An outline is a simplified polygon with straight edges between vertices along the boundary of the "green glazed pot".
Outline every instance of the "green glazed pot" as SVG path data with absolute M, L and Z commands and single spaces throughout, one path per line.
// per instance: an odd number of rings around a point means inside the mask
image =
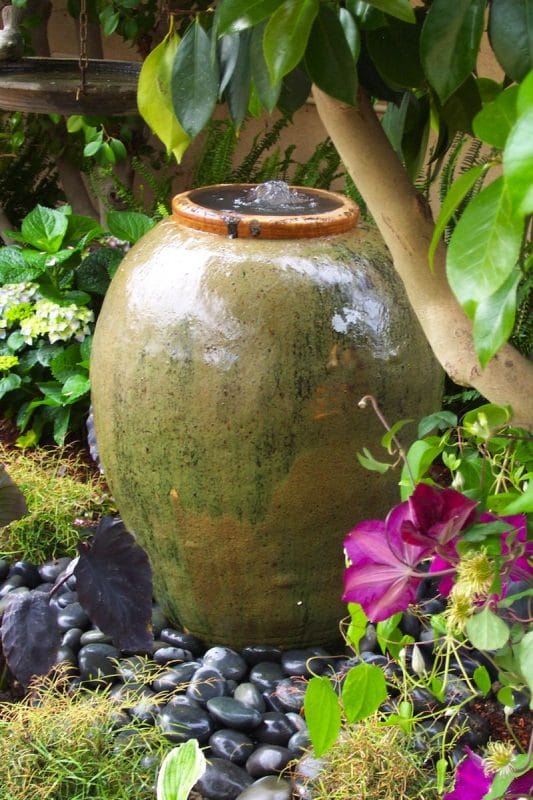
M 123 520 L 149 554 L 154 574 L 155 595 L 169 619 L 209 643 L 243 646 L 265 642 L 288 648 L 331 643 L 339 637 L 339 622 L 346 612 L 341 600 L 344 561 L 342 542 L 349 529 L 362 519 L 382 517 L 398 499 L 397 474 L 376 475 L 359 466 L 356 455 L 365 445 L 378 455 L 383 429 L 371 409 L 357 406 L 363 395 L 374 395 L 388 420 L 415 419 L 440 407 L 441 373 L 413 314 L 378 232 L 361 225 L 354 227 L 357 208 L 332 194 L 334 211 L 283 218 L 205 209 L 195 202 L 198 192 L 174 200 L 174 215 L 161 222 L 130 250 L 114 277 L 97 324 L 91 361 L 94 412 L 97 440 L 105 473 Z

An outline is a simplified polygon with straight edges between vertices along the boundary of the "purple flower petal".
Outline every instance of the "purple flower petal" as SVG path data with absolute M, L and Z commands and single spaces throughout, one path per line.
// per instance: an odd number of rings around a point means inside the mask
M 510 795 L 511 797 L 518 796 L 529 796 L 533 790 L 533 768 L 524 774 L 520 776 L 513 781 L 509 787 L 506 794 Z
M 456 772 L 454 789 L 446 794 L 442 800 L 481 800 L 490 789 L 493 779 L 493 775 L 487 776 L 484 771 L 482 758 L 467 747 L 466 746 L 467 756 L 458 766 Z
M 406 502 L 391 511 L 385 522 L 378 520 L 370 520 L 357 525 L 346 537 L 344 545 L 347 556 L 351 563 L 345 571 L 343 601 L 359 603 L 371 621 L 380 621 L 387 618 L 397 611 L 403 610 L 416 599 L 416 588 L 424 577 L 415 573 L 413 569 L 427 555 L 427 546 L 414 545 L 407 542 L 400 536 L 400 527 L 409 509 Z
M 422 483 L 417 485 L 408 501 L 409 507 L 409 516 L 402 529 L 402 533 L 406 540 L 419 544 L 423 543 L 434 548 L 438 545 L 442 548 L 455 538 L 459 532 L 472 523 L 477 503 L 454 489 L 440 490 L 426 484 Z

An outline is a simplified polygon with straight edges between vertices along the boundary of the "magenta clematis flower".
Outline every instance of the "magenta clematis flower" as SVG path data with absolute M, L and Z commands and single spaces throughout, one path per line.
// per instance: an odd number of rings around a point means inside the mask
M 402 536 L 412 544 L 425 544 L 430 547 L 438 546 L 441 553 L 455 540 L 459 532 L 470 525 L 474 520 L 477 503 L 454 489 L 440 490 L 426 484 L 422 483 L 417 485 L 408 501 L 410 513 L 402 525 Z
M 481 800 L 490 790 L 495 774 L 485 772 L 483 758 L 466 746 L 467 756 L 459 765 L 456 771 L 455 784 L 453 790 L 444 795 L 443 800 Z M 505 798 L 528 797 L 533 789 L 533 769 L 512 781 L 505 794 Z
M 533 570 L 529 561 L 533 556 L 533 542 L 527 542 L 527 523 L 525 515 L 521 514 L 498 517 L 489 512 L 480 514 L 479 522 L 503 521 L 509 523 L 509 531 L 502 533 L 502 555 L 509 555 L 509 546 L 507 540 L 512 530 L 516 531 L 515 540 L 523 544 L 525 552 L 520 556 L 512 560 L 510 572 L 506 575 L 508 580 L 521 580 L 533 577 Z M 449 596 L 454 582 L 454 575 L 445 575 L 439 583 L 439 593 L 445 597 Z M 450 562 L 444 557 L 438 555 L 433 558 L 429 572 L 439 572 L 450 567 Z M 450 545 L 449 554 L 453 561 L 457 557 L 455 546 L 456 541 L 452 541 Z M 505 585 L 499 597 L 503 597 L 507 594 Z
M 426 545 L 408 543 L 401 535 L 402 524 L 407 519 L 410 512 L 409 504 L 405 502 L 391 510 L 385 521 L 379 520 L 371 520 L 360 523 L 347 536 L 344 542 L 344 547 L 350 563 L 344 574 L 344 602 L 354 602 L 360 604 L 368 618 L 373 622 L 384 620 L 398 611 L 405 610 L 409 604 L 416 600 L 416 589 L 425 576 L 416 572 L 415 567 L 431 553 L 431 549 Z
M 443 800 L 481 800 L 491 787 L 493 775 L 487 775 L 484 770 L 483 759 L 466 746 L 467 756 L 459 765 L 456 770 L 454 790 L 445 794 Z

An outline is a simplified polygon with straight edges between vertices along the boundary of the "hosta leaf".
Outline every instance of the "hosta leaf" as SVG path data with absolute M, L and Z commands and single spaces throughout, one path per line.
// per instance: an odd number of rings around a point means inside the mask
M 258 96 L 262 104 L 270 114 L 274 110 L 279 98 L 281 89 L 281 82 L 274 83 L 271 81 L 263 51 L 263 36 L 266 23 L 261 23 L 257 26 L 253 28 L 250 47 L 250 58 L 253 83 Z
M 305 693 L 304 704 L 305 715 L 310 737 L 316 756 L 319 757 L 329 749 L 335 742 L 339 733 L 341 724 L 341 713 L 338 698 L 328 678 L 324 677 L 313 677 L 309 682 Z
M 172 69 L 179 42 L 179 37 L 175 32 L 167 36 L 144 60 L 138 80 L 137 101 L 139 112 L 147 124 L 164 145 L 168 154 L 173 153 L 178 164 L 189 143 L 189 138 L 177 120 L 172 104 L 171 91 L 171 83 Z
M 217 31 L 219 35 L 238 32 L 245 29 L 255 26 L 276 10 L 283 2 L 283 0 L 223 0 L 217 9 Z
M 509 338 L 513 330 L 516 313 L 516 304 L 517 290 L 521 277 L 521 272 L 516 268 L 497 291 L 476 306 L 473 323 L 473 333 L 475 349 L 482 367 L 484 368 L 488 362 L 498 351 Z
M 118 239 L 134 244 L 156 224 L 154 220 L 148 216 L 138 212 L 110 211 L 107 215 L 107 223 L 110 233 Z
M 181 125 L 192 140 L 206 125 L 216 105 L 219 91 L 219 77 L 217 60 L 214 59 L 210 37 L 197 21 L 188 29 L 178 47 L 172 71 L 171 86 L 173 107 Z
M 503 167 L 505 183 L 514 206 L 520 214 L 525 216 L 533 213 L 533 106 L 529 111 L 521 115 L 508 136 L 503 155 Z
M 151 630 L 152 585 L 150 566 L 147 555 L 125 528 L 121 520 L 105 517 L 100 523 L 91 544 L 81 543 L 78 547 L 80 554 L 75 570 L 79 600 L 93 621 L 104 633 L 108 634 L 119 649 L 129 651 L 149 651 L 153 641 Z
M 206 770 L 206 760 L 197 740 L 191 739 L 171 749 L 162 761 L 157 780 L 157 800 L 187 800 L 194 785 Z
M 23 686 L 27 687 L 34 675 L 46 675 L 55 662 L 62 634 L 58 625 L 56 610 L 50 606 L 48 593 L 31 592 L 13 596 L 5 610 L 2 622 L 2 645 L 7 664 L 12 673 Z
M 489 29 L 489 38 L 496 57 L 507 75 L 519 83 L 533 67 L 533 0 L 492 0 L 490 6 Z
M 304 55 L 312 26 L 319 9 L 319 0 L 286 0 L 274 13 L 269 20 L 265 30 L 263 44 L 265 58 L 272 82 L 277 83 L 297 66 Z
M 25 241 L 40 250 L 50 253 L 54 253 L 59 250 L 68 227 L 68 219 L 66 215 L 57 210 L 38 205 L 22 220 L 21 231 Z
M 426 76 L 442 102 L 446 101 L 465 80 L 475 67 L 483 29 L 486 0 L 464 0 L 452 3 L 447 0 L 433 0 L 423 26 L 420 44 L 422 62 Z
M 349 45 L 345 37 L 343 27 L 336 13 L 329 6 L 320 5 L 319 11 L 313 23 L 305 56 L 305 62 L 308 73 L 315 84 L 329 95 L 351 105 L 355 103 L 358 82 L 355 62 Z
M 2 464 L 0 467 L 0 529 L 12 522 L 24 516 L 28 511 L 24 495 L 22 493 L 6 471 Z
M 385 678 L 383 672 L 378 666 L 362 663 L 348 671 L 343 685 L 342 694 L 343 706 L 347 720 L 351 723 L 359 721 L 369 716 L 376 711 L 381 704 L 387 697 L 387 690 Z
M 473 316 L 476 305 L 496 292 L 508 278 L 515 266 L 521 247 L 523 228 L 522 220 L 515 214 L 508 194 L 503 183 L 503 178 L 499 178 L 480 192 L 469 204 L 462 215 L 452 235 L 447 254 L 447 274 L 452 289 L 467 314 Z

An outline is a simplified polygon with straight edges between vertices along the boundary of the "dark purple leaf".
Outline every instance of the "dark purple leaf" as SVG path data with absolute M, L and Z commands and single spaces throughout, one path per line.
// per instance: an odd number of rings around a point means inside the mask
M 34 675 L 45 675 L 54 664 L 61 639 L 61 632 L 58 625 L 56 612 L 49 604 L 49 595 L 40 591 L 13 595 L 4 613 L 2 624 L 2 644 L 5 657 L 9 668 L 18 681 L 26 688 Z
M 13 521 L 22 518 L 28 511 L 24 496 L 10 477 L 3 466 L 4 465 L 0 465 L 0 528 L 5 526 Z
M 79 600 L 94 624 L 111 637 L 115 646 L 122 650 L 136 652 L 150 650 L 153 642 L 151 629 L 152 591 L 151 569 L 147 555 L 125 528 L 121 520 L 105 517 L 100 523 L 91 544 L 81 543 L 78 547 L 80 554 L 78 563 L 74 571 L 76 577 Z

